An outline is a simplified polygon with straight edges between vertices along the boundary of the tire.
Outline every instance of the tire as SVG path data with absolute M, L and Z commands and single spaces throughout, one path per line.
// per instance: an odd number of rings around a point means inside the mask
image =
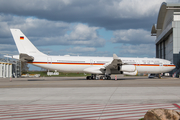
M 91 80 L 91 76 L 87 76 L 86 78 L 87 80 Z

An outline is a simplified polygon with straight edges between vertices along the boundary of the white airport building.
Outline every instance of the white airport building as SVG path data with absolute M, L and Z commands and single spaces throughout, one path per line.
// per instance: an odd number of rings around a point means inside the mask
M 17 77 L 21 77 L 21 62 L 17 60 L 10 59 L 10 60 L 4 58 L 0 58 L 0 78 L 8 78 L 12 77 L 16 78 Z
M 180 67 L 180 3 L 167 3 L 163 2 L 161 6 L 159 12 L 157 20 L 157 23 L 152 26 L 151 33 L 152 36 L 156 36 L 155 45 L 156 43 L 156 58 L 161 58 L 169 60 L 176 65 L 177 69 L 173 72 L 177 71 Z

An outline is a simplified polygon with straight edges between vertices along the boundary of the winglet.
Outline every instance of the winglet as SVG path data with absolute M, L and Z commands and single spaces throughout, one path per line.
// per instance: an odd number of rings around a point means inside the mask
M 119 59 L 117 55 L 115 54 L 113 54 L 113 59 Z

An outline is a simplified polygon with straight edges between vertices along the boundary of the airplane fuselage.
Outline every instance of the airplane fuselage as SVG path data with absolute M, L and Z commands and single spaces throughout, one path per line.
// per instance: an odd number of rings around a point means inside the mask
M 105 65 L 106 64 L 110 63 L 113 59 L 112 57 L 92 57 L 74 56 L 34 56 L 34 58 L 35 58 L 33 62 L 28 62 L 28 63 L 47 69 L 52 70 L 56 70 L 60 72 L 70 72 L 83 73 L 86 68 L 94 66 L 95 67 L 101 67 Z M 170 70 L 174 69 L 174 65 L 170 63 L 170 61 L 162 59 L 154 58 L 129 58 L 122 57 L 118 58 L 121 59 L 123 63 L 128 63 L 128 65 L 134 65 L 138 73 L 162 73 L 168 71 L 172 71 Z M 116 74 L 121 72 L 111 69 L 111 74 Z M 102 73 L 103 75 L 103 72 Z

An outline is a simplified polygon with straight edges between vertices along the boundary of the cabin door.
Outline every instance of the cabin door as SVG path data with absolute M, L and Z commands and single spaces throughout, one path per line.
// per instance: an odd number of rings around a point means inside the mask
M 52 58 L 51 57 L 47 57 L 47 64 L 52 64 Z
M 139 59 L 135 62 L 137 62 L 136 65 L 139 66 L 140 66 L 140 60 Z
M 90 65 L 93 65 L 94 62 L 91 58 L 90 63 Z

